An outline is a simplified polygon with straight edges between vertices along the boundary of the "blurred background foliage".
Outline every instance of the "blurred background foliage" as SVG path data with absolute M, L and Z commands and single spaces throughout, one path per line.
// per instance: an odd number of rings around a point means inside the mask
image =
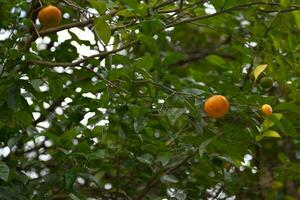
M 0 199 L 136 199 L 181 199 L 300 199 L 299 135 L 300 129 L 300 52 L 300 2 L 296 0 L 263 0 L 259 1 L 217 0 L 56 0 L 0 0 L 0 155 Z M 231 105 L 230 112 L 222 119 L 215 120 L 207 117 L 203 110 L 203 101 L 213 94 L 222 94 L 228 98 Z M 42 6 L 49 4 L 57 5 L 63 13 L 61 25 L 55 28 L 42 30 L 37 19 L 37 13 Z M 273 105 L 274 115 L 264 118 L 259 108 L 266 103 Z M 256 71 L 256 77 L 250 74 Z

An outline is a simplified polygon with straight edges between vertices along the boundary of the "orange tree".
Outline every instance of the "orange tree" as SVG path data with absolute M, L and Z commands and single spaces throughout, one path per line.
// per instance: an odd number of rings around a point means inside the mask
M 258 1 L 220 0 L 30 0 L 0 0 L 0 146 L 0 199 L 152 199 L 299 199 L 300 185 L 299 142 L 300 120 L 299 92 L 300 82 L 300 5 L 298 0 L 262 0 Z M 215 112 L 228 112 L 222 118 L 211 118 L 204 110 L 204 101 L 213 95 L 222 95 L 228 99 L 223 108 L 216 100 L 210 107 Z M 270 104 L 267 116 L 263 115 L 261 108 L 263 104 Z

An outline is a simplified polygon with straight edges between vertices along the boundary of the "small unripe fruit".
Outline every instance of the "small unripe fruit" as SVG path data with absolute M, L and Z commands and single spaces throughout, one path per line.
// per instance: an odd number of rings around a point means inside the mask
M 264 104 L 261 108 L 263 115 L 267 117 L 272 115 L 272 107 L 268 104 Z
M 261 77 L 260 83 L 261 87 L 267 89 L 267 88 L 271 88 L 273 85 L 273 80 L 269 77 L 263 77 L 262 79 Z

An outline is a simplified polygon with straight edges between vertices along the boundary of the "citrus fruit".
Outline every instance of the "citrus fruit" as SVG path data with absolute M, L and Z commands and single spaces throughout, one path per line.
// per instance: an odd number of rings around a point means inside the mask
M 39 11 L 38 16 L 38 18 L 41 24 L 46 28 L 50 28 L 55 27 L 59 25 L 62 17 L 62 14 L 59 8 L 55 6 L 49 5 L 44 7 Z
M 262 88 L 271 88 L 273 85 L 273 80 L 269 77 L 262 77 L 260 81 L 260 84 Z
M 208 115 L 209 116 L 213 118 L 221 118 L 228 112 L 229 108 L 229 103 L 225 96 L 219 95 L 214 95 L 210 97 L 205 101 L 204 108 L 204 110 Z
M 268 116 L 272 115 L 272 107 L 268 104 L 264 104 L 261 108 L 263 115 L 268 117 Z

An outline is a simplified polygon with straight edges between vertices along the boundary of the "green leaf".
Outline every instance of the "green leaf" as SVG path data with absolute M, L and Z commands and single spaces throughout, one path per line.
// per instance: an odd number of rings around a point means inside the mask
M 266 64 L 260 64 L 262 65 L 258 65 L 254 70 L 254 81 L 255 83 L 257 79 L 262 72 L 266 69 L 268 65 Z
M 174 175 L 170 175 L 166 174 L 167 175 L 164 175 L 160 178 L 161 182 L 166 184 L 169 183 L 177 183 L 179 181 Z
M 218 154 L 211 154 L 210 157 L 213 157 L 218 158 L 222 160 L 226 161 L 234 165 L 235 166 L 240 166 L 241 164 L 240 165 L 241 162 L 237 160 L 233 160 L 233 159 L 227 156 L 223 156 Z
M 216 137 L 211 137 L 213 138 L 208 139 L 200 144 L 199 149 L 199 154 L 201 158 L 205 152 L 207 147 Z
M 15 111 L 19 111 L 21 108 L 21 102 L 20 89 L 17 84 L 13 84 L 7 89 L 6 94 L 6 101 L 9 108 Z
M 226 64 L 225 60 L 221 57 L 216 55 L 210 55 L 205 58 L 209 61 L 209 62 L 218 66 L 225 69 L 226 68 L 225 64 Z
M 170 108 L 172 109 L 168 109 L 167 114 L 167 116 L 169 120 L 171 125 L 174 125 L 178 118 L 186 112 L 186 109 L 184 108 Z
M 152 164 L 154 158 L 152 158 L 154 157 L 150 154 L 147 153 L 142 155 L 138 157 L 137 156 L 137 160 L 138 160 L 142 163 L 150 165 Z
M 5 180 L 3 181 L 8 181 L 9 175 L 9 171 L 10 173 L 9 167 L 2 161 L 0 161 L 0 179 Z
M 95 0 L 90 0 L 90 5 L 91 3 L 92 7 L 94 7 L 100 15 L 104 15 L 107 8 L 105 3 L 101 1 Z
M 278 156 L 279 160 L 283 163 L 286 164 L 290 163 L 290 159 L 283 153 L 279 153 Z
M 155 55 L 159 55 L 159 50 L 156 40 L 152 37 L 148 35 L 141 35 L 140 38 L 142 42 L 145 46 L 145 47 L 149 49 L 149 51 Z
M 142 57 L 134 61 L 134 63 L 132 65 L 136 68 L 141 68 L 139 69 L 143 68 L 147 70 L 149 70 L 153 65 L 153 58 L 150 56 L 146 56 Z
M 34 89 L 39 92 L 40 92 L 40 88 L 39 87 L 45 82 L 40 79 L 35 79 L 31 81 L 31 84 Z
M 293 14 L 296 25 L 296 26 L 298 29 L 299 32 L 300 30 L 300 12 L 298 9 L 297 11 L 293 11 L 292 14 Z
M 67 190 L 71 190 L 76 179 L 76 176 L 74 172 L 70 171 L 69 172 L 67 171 L 64 175 L 64 188 Z
M 289 111 L 293 113 L 300 114 L 300 106 L 294 105 L 296 104 L 288 103 L 281 103 L 279 104 L 274 107 L 274 111 L 281 111 L 285 110 Z
M 88 158 L 91 160 L 97 160 L 107 158 L 108 154 L 107 155 L 106 150 L 102 150 L 104 149 L 100 150 L 97 150 L 96 152 L 88 154 Z
M 297 131 L 291 122 L 285 118 L 281 120 L 284 127 L 285 131 L 286 134 L 291 135 L 295 137 L 298 136 Z
M 102 41 L 106 44 L 108 44 L 109 41 L 111 37 L 111 32 L 110 28 L 108 24 L 105 20 L 104 18 L 99 18 L 95 19 L 95 28 L 97 33 Z
M 283 126 L 281 122 L 282 114 L 278 113 L 274 114 L 269 117 L 272 122 L 274 122 L 277 128 L 279 128 L 280 131 L 284 133 L 285 131 Z

